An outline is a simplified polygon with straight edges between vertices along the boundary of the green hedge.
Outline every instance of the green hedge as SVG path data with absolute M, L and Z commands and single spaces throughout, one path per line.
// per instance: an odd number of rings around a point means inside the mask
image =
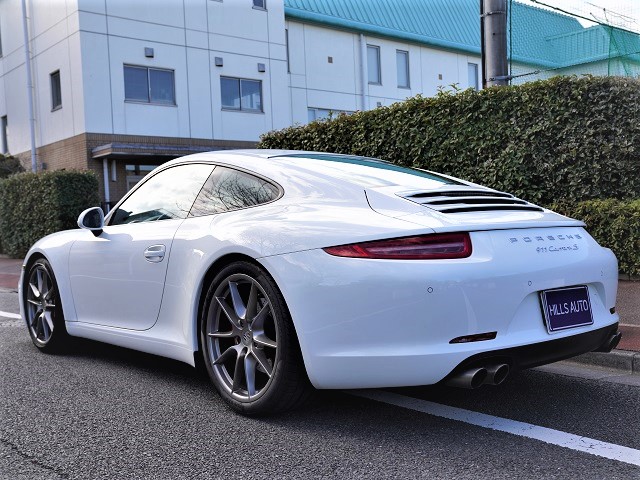
M 32 244 L 40 238 L 48 234 L 65 229 L 77 228 L 77 217 L 86 208 L 99 205 L 98 180 L 92 172 L 70 171 L 53 171 L 36 174 L 24 173 L 15 175 L 0 181 L 0 240 L 5 253 L 15 257 L 23 257 Z
M 0 178 L 5 178 L 9 176 L 17 173 L 24 172 L 25 170 L 21 163 L 17 158 L 7 155 L 0 155 Z
M 611 199 L 580 202 L 573 205 L 566 203 L 557 204 L 549 207 L 560 213 L 584 221 L 590 234 L 602 245 L 612 249 L 618 258 L 620 272 L 636 277 L 640 275 L 640 200 L 628 201 L 622 201 Z
M 259 147 L 324 151 L 372 156 L 448 174 L 512 193 L 528 200 L 545 205 L 564 200 L 573 202 L 601 198 L 640 198 L 640 79 L 601 77 L 558 77 L 547 80 L 479 91 L 467 90 L 456 93 L 442 93 L 432 98 L 417 97 L 385 107 L 267 133 L 262 136 Z

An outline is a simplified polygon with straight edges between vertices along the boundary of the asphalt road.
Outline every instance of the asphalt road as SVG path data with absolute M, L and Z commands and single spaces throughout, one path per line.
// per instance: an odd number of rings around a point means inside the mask
M 244 418 L 228 411 L 205 379 L 189 367 L 174 361 L 88 341 L 78 341 L 72 354 L 52 356 L 37 352 L 20 320 L 5 317 L 2 313 L 17 313 L 16 293 L 0 293 L 0 479 L 60 479 L 317 478 L 542 479 L 547 478 L 640 479 L 640 381 L 603 371 L 558 367 L 523 372 L 499 388 L 484 387 L 475 391 L 436 387 L 372 391 L 372 395 L 389 395 L 404 406 L 391 405 L 341 392 L 321 392 L 301 410 L 271 418 Z M 465 423 L 467 418 L 475 418 L 473 412 L 488 414 L 488 425 L 511 424 L 508 419 L 528 423 L 523 432 L 541 431 L 542 441 Z M 584 451 L 597 450 L 596 441 L 612 443 L 611 450 L 621 450 L 624 460 L 613 460 L 547 442 L 577 435 Z M 464 409 L 463 422 L 417 411 L 425 406 L 431 409 L 457 407 Z

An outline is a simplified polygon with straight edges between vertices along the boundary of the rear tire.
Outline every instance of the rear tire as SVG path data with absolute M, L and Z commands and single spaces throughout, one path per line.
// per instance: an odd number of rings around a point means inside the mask
M 214 385 L 222 397 L 233 410 L 248 415 L 258 415 L 271 414 L 295 408 L 304 402 L 312 391 L 304 366 L 296 333 L 284 299 L 275 283 L 262 268 L 247 262 L 235 262 L 226 267 L 215 276 L 208 289 L 201 319 L 201 342 L 205 366 Z
M 50 264 L 46 259 L 40 258 L 31 265 L 23 290 L 23 302 L 28 330 L 33 343 L 37 348 L 46 353 L 55 353 L 64 350 L 68 345 L 68 339 L 60 297 L 56 279 Z

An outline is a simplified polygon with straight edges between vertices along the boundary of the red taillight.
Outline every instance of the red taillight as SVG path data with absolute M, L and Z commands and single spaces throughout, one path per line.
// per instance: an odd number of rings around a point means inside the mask
M 469 233 L 452 233 L 450 234 L 441 234 L 425 235 L 359 243 L 323 248 L 325 252 L 335 256 L 357 258 L 386 259 L 444 259 L 465 258 L 471 256 L 472 248 Z

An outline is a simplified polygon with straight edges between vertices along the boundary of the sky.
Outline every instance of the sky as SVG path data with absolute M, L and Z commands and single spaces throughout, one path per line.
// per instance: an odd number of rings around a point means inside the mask
M 540 2 L 586 17 L 591 18 L 595 17 L 600 21 L 640 33 L 640 0 L 537 0 Z M 531 0 L 516 0 L 517 2 L 537 6 L 543 8 L 547 8 Z M 585 21 L 580 21 L 586 26 L 594 25 Z

